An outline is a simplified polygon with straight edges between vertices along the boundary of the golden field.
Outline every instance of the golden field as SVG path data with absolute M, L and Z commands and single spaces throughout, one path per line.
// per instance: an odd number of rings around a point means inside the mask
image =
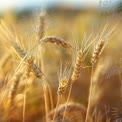
M 86 122 L 122 122 L 122 66 L 121 30 L 122 26 L 121 19 L 121 12 L 111 13 L 112 14 L 101 13 L 91 10 L 68 14 L 66 9 L 66 12 L 46 13 L 35 13 L 30 16 L 18 17 L 12 13 L 7 13 L 2 16 L 0 20 L 0 122 Z

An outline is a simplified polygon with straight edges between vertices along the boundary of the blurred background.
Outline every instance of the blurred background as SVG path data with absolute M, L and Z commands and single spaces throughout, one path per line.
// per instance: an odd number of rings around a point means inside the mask
M 32 11 L 36 9 L 46 9 L 44 10 L 49 11 L 53 9 L 53 10 L 58 11 L 64 10 L 65 11 L 69 11 L 80 12 L 82 10 L 93 9 L 97 11 L 102 11 L 111 12 L 121 8 L 122 5 L 121 0 L 60 0 L 62 1 L 54 0 L 33 0 L 27 1 L 23 0 L 19 1 L 21 0 L 1 0 L 0 3 L 0 13 L 3 14 L 6 10 L 10 10 L 17 14 L 28 13 L 28 14 Z

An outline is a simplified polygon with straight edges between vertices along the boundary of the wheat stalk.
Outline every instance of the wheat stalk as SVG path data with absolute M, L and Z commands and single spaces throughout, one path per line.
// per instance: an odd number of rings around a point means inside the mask
M 25 116 L 26 104 L 26 100 L 27 86 L 27 78 L 29 77 L 32 67 L 34 61 L 34 57 L 32 56 L 28 59 L 27 64 L 26 75 L 25 88 L 24 93 L 23 106 L 23 122 L 25 121 Z
M 68 82 L 70 78 L 71 70 L 71 65 L 66 63 L 65 66 L 64 71 L 63 68 L 62 64 L 61 62 L 60 70 L 58 76 L 59 84 L 57 94 L 58 94 L 58 98 L 55 111 L 53 118 L 53 122 L 55 120 L 56 112 L 60 102 L 61 96 L 62 94 L 63 96 L 66 91 L 66 87 L 67 89 Z
M 107 43 L 106 39 L 107 41 L 108 39 L 113 31 L 114 31 L 117 25 L 112 28 L 108 33 L 103 36 L 104 33 L 107 25 L 105 25 L 101 33 L 99 39 L 98 37 L 98 42 L 95 48 L 94 49 L 93 54 L 91 60 L 92 65 L 91 76 L 90 87 L 90 91 L 88 100 L 88 104 L 86 118 L 85 122 L 89 122 L 90 114 L 91 103 L 92 91 L 94 89 L 93 82 L 93 78 L 92 80 L 93 74 L 93 70 L 94 72 L 93 68 L 95 64 L 98 60 L 100 56 L 100 55 L 102 52 Z
M 41 80 L 43 81 L 42 84 L 44 95 L 45 107 L 46 121 L 47 122 L 48 120 L 47 121 L 48 117 L 49 107 L 48 102 L 49 104 L 48 99 L 48 91 L 49 93 L 51 103 L 51 107 L 53 108 L 53 104 L 52 93 L 50 86 L 48 82 L 48 78 L 47 80 L 46 76 Z M 44 35 L 45 33 L 45 18 L 46 14 L 43 12 L 42 12 L 39 17 L 41 17 L 39 19 L 39 23 L 38 38 L 38 43 L 40 43 L 40 41 Z M 44 73 L 44 57 L 42 44 L 41 46 L 38 46 L 38 44 L 37 44 L 38 48 L 37 46 L 38 49 L 38 51 L 40 54 L 39 49 L 40 48 L 41 53 L 40 58 L 41 56 L 41 62 L 40 60 L 41 64 L 41 68 L 43 71 Z M 36 76 L 38 77 L 37 74 Z
M 62 122 L 64 121 L 66 111 L 68 102 L 70 98 L 71 93 L 73 85 L 73 84 L 77 79 L 78 81 L 79 75 L 80 77 L 80 72 L 83 67 L 83 64 L 87 54 L 90 48 L 89 48 L 92 44 L 94 41 L 92 41 L 89 43 L 90 38 L 91 40 L 91 34 L 86 40 L 84 35 L 84 40 L 83 38 L 82 42 L 80 46 L 82 47 L 79 47 L 79 45 L 77 41 L 76 41 L 74 45 L 75 47 L 76 52 L 74 53 L 75 57 L 74 59 L 77 59 L 73 62 L 75 62 L 75 64 L 73 72 L 71 78 L 71 84 L 69 89 L 68 98 L 67 96 L 66 106 L 64 111 L 63 118 Z

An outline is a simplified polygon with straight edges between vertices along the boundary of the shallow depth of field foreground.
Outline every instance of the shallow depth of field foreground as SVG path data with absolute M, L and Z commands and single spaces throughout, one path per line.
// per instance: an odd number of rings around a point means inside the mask
M 22 13 L 16 13 L 9 10 L 1 14 L 0 19 L 0 122 L 122 122 L 122 32 L 121 9 L 119 8 L 109 12 L 101 11 L 91 8 L 83 10 L 70 8 L 71 7 L 55 7 L 43 11 L 40 9 L 35 9 Z

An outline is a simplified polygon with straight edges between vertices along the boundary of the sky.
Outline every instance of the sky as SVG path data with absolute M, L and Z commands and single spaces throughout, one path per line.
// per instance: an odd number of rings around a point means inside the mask
M 64 5 L 79 6 L 94 6 L 99 7 L 100 5 L 102 6 L 113 5 L 117 2 L 122 0 L 0 0 L 0 11 L 5 11 L 3 10 L 9 9 L 22 10 L 22 9 L 35 7 L 42 6 L 46 6 L 55 5 L 53 4 L 58 5 Z

